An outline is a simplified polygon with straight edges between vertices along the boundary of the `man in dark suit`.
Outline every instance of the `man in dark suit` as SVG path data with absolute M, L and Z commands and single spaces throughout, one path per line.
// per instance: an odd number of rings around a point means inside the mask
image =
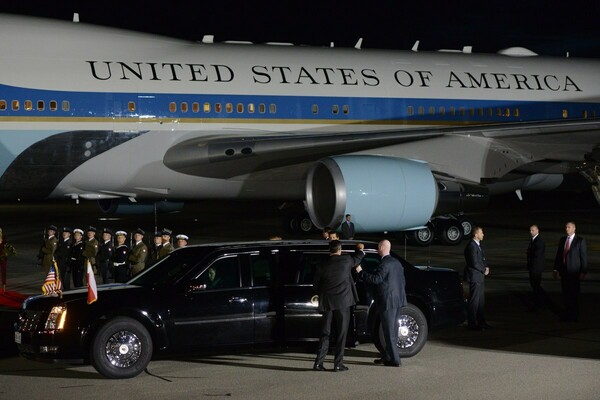
M 364 256 L 364 245 L 360 242 L 354 255 L 342 254 L 342 245 L 340 241 L 334 240 L 329 243 L 329 249 L 330 257 L 326 262 L 318 266 L 315 273 L 313 285 L 315 290 L 319 297 L 319 309 L 323 314 L 320 341 L 313 369 L 319 371 L 324 371 L 323 362 L 328 351 L 332 319 L 335 324 L 336 339 L 335 344 L 334 371 L 344 371 L 348 369 L 343 363 L 343 359 L 347 333 L 350 320 L 351 307 L 356 304 L 358 297 L 351 273 L 352 269 L 361 262 Z
M 351 220 L 351 216 L 350 214 L 346 214 L 345 219 L 346 219 L 341 225 L 341 238 L 347 240 L 352 240 L 354 237 L 355 233 L 355 229 L 354 224 Z
M 559 242 L 554 265 L 554 278 L 557 279 L 560 275 L 565 310 L 565 314 L 561 319 L 564 321 L 577 321 L 578 317 L 579 305 L 580 281 L 584 279 L 587 271 L 587 248 L 585 240 L 582 237 L 575 235 L 576 230 L 576 226 L 574 222 L 568 222 L 565 226 L 566 236 L 561 238 Z
M 542 273 L 544 268 L 545 248 L 545 244 L 539 233 L 539 228 L 536 224 L 530 226 L 531 241 L 529 243 L 527 250 L 527 267 L 529 274 L 529 278 L 533 293 L 533 310 L 544 305 L 546 297 L 545 290 L 541 287 Z
M 403 266 L 400 261 L 390 255 L 391 247 L 391 243 L 387 240 L 382 240 L 378 246 L 378 252 L 381 258 L 381 261 L 377 268 L 371 273 L 362 270 L 360 266 L 356 269 L 359 274 L 360 279 L 369 284 L 375 285 L 374 296 L 374 306 L 381 320 L 383 331 L 385 346 L 377 346 L 382 358 L 373 361 L 377 364 L 381 364 L 397 367 L 401 365 L 398 349 L 398 339 L 400 312 L 401 308 L 407 305 L 405 290 L 405 282 Z
M 484 237 L 483 229 L 480 227 L 474 227 L 472 235 L 474 235 L 465 248 L 464 253 L 466 264 L 465 274 L 467 282 L 469 282 L 470 295 L 468 305 L 468 329 L 477 330 L 489 329 L 490 327 L 485 320 L 483 311 L 484 307 L 484 279 L 489 273 L 489 268 L 483 251 L 480 244 Z

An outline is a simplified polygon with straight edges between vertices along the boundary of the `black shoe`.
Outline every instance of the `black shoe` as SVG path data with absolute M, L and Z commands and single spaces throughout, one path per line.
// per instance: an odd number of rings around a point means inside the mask
M 479 326 L 473 325 L 468 325 L 467 328 L 468 330 L 477 331 L 483 331 L 483 328 Z
M 338 365 L 339 366 L 334 367 L 334 371 L 336 372 L 340 372 L 347 371 L 349 368 L 342 364 Z
M 385 359 L 380 358 L 378 359 L 373 360 L 374 363 L 378 365 L 383 365 L 385 361 L 383 360 Z
M 388 361 L 384 362 L 385 367 L 386 366 L 395 367 L 400 367 L 401 363 L 387 362 Z
M 313 366 L 313 370 L 318 371 L 326 371 L 326 368 L 321 364 L 316 364 Z

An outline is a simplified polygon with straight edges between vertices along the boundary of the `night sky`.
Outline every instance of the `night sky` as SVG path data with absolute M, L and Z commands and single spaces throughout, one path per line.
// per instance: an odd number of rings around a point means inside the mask
M 71 21 L 73 12 L 78 12 L 82 22 L 111 26 L 193 40 L 201 40 L 204 34 L 214 34 L 215 41 L 244 40 L 256 42 L 291 42 L 295 44 L 326 46 L 333 42 L 340 47 L 352 47 L 361 36 L 364 48 L 410 49 L 416 40 L 420 40 L 420 50 L 459 49 L 466 45 L 473 45 L 473 51 L 491 53 L 510 46 L 523 46 L 543 55 L 563 56 L 568 53 L 573 57 L 600 57 L 600 2 L 592 0 L 578 2 L 566 1 L 490 1 L 381 1 L 293 1 L 289 0 L 269 1 L 168 1 L 160 3 L 145 1 L 77 1 L 0 1 L 0 12 L 49 17 Z

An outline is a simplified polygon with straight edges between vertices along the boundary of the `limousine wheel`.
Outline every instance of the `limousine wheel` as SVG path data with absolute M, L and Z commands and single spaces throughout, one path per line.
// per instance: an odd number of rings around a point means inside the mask
M 398 342 L 397 342 L 400 358 L 406 358 L 411 357 L 419 353 L 425 344 L 428 334 L 428 326 L 427 321 L 423 313 L 415 305 L 409 304 L 406 307 L 402 308 L 399 326 Z M 385 348 L 385 341 L 383 335 L 383 331 L 380 321 L 378 324 L 378 333 L 375 337 L 378 346 Z
M 109 321 L 99 330 L 92 343 L 91 356 L 92 364 L 97 371 L 105 377 L 117 379 L 130 378 L 136 376 L 144 370 L 150 361 L 152 353 L 152 341 L 148 332 L 142 324 L 132 318 L 124 317 L 118 317 Z

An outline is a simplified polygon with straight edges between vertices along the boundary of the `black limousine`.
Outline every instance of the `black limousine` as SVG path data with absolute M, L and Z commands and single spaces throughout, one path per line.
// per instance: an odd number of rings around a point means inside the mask
M 267 241 L 261 242 L 206 244 L 178 249 L 125 284 L 111 284 L 98 286 L 98 300 L 88 306 L 86 290 L 74 290 L 63 293 L 62 297 L 33 296 L 26 300 L 15 327 L 15 339 L 21 356 L 35 360 L 91 363 L 99 373 L 109 378 L 129 378 L 137 375 L 146 368 L 152 357 L 215 351 L 231 346 L 241 347 L 278 346 L 318 340 L 320 315 L 317 310 L 318 298 L 312 288 L 313 275 L 317 265 L 329 256 L 326 241 Z M 465 306 L 461 282 L 457 271 L 441 268 L 417 267 L 398 257 L 404 266 L 408 304 L 403 310 L 398 341 L 401 357 L 409 357 L 418 353 L 425 343 L 429 329 L 462 323 L 465 318 Z M 355 308 L 347 345 L 370 340 L 382 342 L 379 321 L 371 311 L 372 295 L 370 288 L 361 282 L 357 282 L 360 303 Z M 373 270 L 379 262 L 376 243 L 367 242 L 362 267 L 366 270 Z M 353 251 L 357 242 L 344 242 L 344 251 Z

